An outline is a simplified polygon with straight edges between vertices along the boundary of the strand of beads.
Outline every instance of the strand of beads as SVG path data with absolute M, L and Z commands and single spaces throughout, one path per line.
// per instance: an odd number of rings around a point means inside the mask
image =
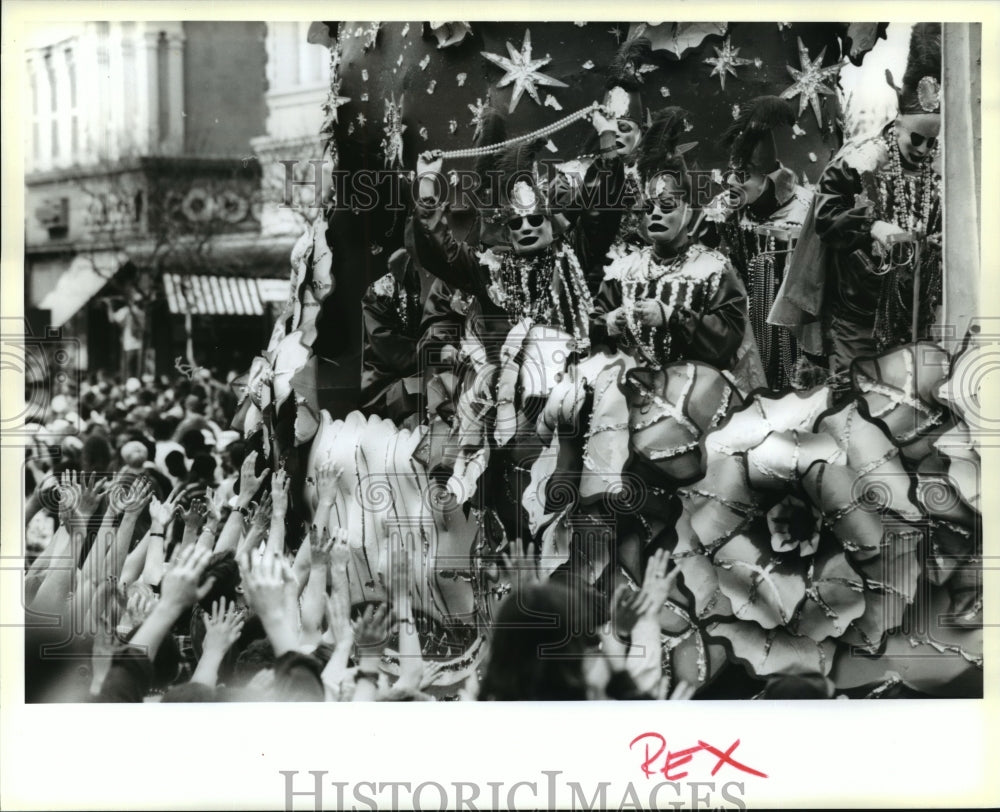
M 601 107 L 596 101 L 590 105 L 535 131 L 511 138 L 504 141 L 479 147 L 440 152 L 440 157 L 447 159 L 455 159 L 477 157 L 498 152 L 516 144 L 540 138 L 544 138 L 590 115 Z

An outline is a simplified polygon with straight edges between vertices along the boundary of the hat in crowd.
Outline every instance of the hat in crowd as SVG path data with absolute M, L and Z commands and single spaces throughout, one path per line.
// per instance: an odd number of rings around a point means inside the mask
M 148 450 L 144 444 L 136 439 L 123 444 L 120 454 L 123 461 L 127 466 L 134 468 L 141 468 L 148 458 Z
M 130 377 L 125 384 L 125 391 L 129 394 L 134 394 L 142 388 L 142 383 L 137 377 Z

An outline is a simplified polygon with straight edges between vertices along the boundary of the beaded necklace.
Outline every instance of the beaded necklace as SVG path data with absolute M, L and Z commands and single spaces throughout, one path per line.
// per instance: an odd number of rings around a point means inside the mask
M 664 265 L 655 255 L 650 247 L 643 251 L 643 263 L 641 267 L 621 280 L 622 288 L 622 301 L 628 334 L 633 344 L 651 365 L 658 366 L 668 360 L 670 352 L 670 333 L 667 323 L 658 327 L 642 325 L 636 318 L 636 307 L 639 301 L 649 298 L 662 302 L 663 291 L 687 260 L 689 250 L 685 249 Z M 680 286 L 672 283 L 669 300 L 666 304 L 668 318 L 678 304 Z M 686 286 L 683 307 L 690 309 L 696 285 L 690 284 Z
M 921 166 L 917 172 L 905 173 L 902 167 L 895 122 L 893 122 L 884 136 L 889 158 L 889 167 L 877 173 L 879 208 L 883 219 L 892 222 L 900 228 L 913 234 L 924 235 L 933 232 L 940 219 L 940 179 L 933 170 L 933 165 L 938 156 L 940 146 L 936 145 L 933 153 Z
M 916 172 L 904 172 L 898 145 L 896 126 L 894 121 L 883 136 L 889 157 L 888 167 L 876 173 L 878 217 L 920 238 L 941 230 L 940 179 L 933 170 L 933 165 L 938 157 L 940 146 L 936 145 L 933 153 Z M 913 308 L 912 271 L 909 267 L 911 261 L 892 262 L 890 256 L 888 271 L 883 278 L 876 313 L 874 335 L 878 352 L 907 340 L 916 340 L 919 336 L 910 336 L 909 322 Z M 926 323 L 941 292 L 941 266 L 935 251 L 927 251 L 925 246 L 925 272 L 917 304 L 920 310 L 918 330 Z
M 495 302 L 506 311 L 508 321 L 512 326 L 526 317 L 535 323 L 558 327 L 572 334 L 577 347 L 581 349 L 589 346 L 587 326 L 593 302 L 581 267 L 573 249 L 564 244 L 556 244 L 539 254 L 527 256 L 510 253 L 504 254 L 497 267 L 491 268 L 491 287 L 496 293 Z

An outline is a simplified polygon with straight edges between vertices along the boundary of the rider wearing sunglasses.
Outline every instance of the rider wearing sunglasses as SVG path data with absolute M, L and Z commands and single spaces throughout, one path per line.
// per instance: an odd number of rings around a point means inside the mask
M 783 278 L 794 235 L 805 217 L 812 199 L 812 192 L 797 183 L 795 172 L 780 162 L 777 135 L 781 135 L 795 123 L 795 114 L 788 102 L 773 96 L 757 97 L 743 107 L 741 114 L 721 136 L 720 145 L 730 153 L 729 169 L 722 174 L 726 189 L 705 207 L 702 220 L 694 229 L 704 243 L 717 247 L 727 255 L 748 288 L 750 321 L 766 378 L 755 383 L 775 389 L 787 387 L 793 378 L 795 365 L 799 363 L 799 350 L 788 331 L 768 323 L 767 319 L 778 286 Z
M 828 324 L 825 336 L 834 372 L 845 374 L 855 358 L 876 356 L 899 344 L 927 336 L 941 298 L 942 274 L 940 239 L 943 218 L 940 191 L 941 63 L 941 24 L 921 22 L 913 27 L 907 65 L 900 88 L 895 87 L 899 114 L 876 135 L 848 142 L 825 169 L 819 181 L 813 228 L 804 228 L 796 258 L 802 257 L 801 265 L 793 269 L 795 281 L 782 303 L 790 304 L 785 315 L 801 324 Z M 913 245 L 898 246 L 900 240 L 917 240 L 921 245 L 921 286 L 914 296 Z M 912 334 L 914 300 L 917 304 L 917 335 Z

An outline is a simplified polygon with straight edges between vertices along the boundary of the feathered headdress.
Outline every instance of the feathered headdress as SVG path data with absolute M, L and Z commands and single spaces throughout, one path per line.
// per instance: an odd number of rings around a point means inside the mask
M 779 127 L 793 125 L 796 119 L 795 112 L 789 103 L 776 96 L 760 96 L 744 105 L 738 118 L 723 133 L 720 139 L 720 145 L 729 150 L 732 166 L 743 168 L 753 165 L 766 173 L 770 172 L 778 161 L 774 130 Z
M 652 61 L 652 44 L 648 38 L 639 37 L 625 41 L 611 61 L 603 104 L 614 118 L 625 118 L 636 122 L 641 128 L 645 129 L 647 121 L 641 95 L 639 91 L 642 85 L 642 68 Z
M 918 23 L 912 28 L 906 69 L 902 82 L 902 88 L 896 88 L 900 114 L 924 114 L 941 112 L 941 81 L 942 77 L 941 54 L 941 39 L 942 31 L 940 23 Z M 887 70 L 887 79 L 893 84 L 891 75 Z
M 668 163 L 674 167 L 684 166 L 686 172 L 683 155 L 697 145 L 697 141 L 680 144 L 679 140 L 688 129 L 688 112 L 680 107 L 674 106 L 663 109 L 654 116 L 649 128 L 640 144 L 637 167 L 640 177 L 647 180 L 665 167 Z
M 539 154 L 546 144 L 545 139 L 540 138 L 513 145 L 496 156 L 494 169 L 498 177 L 501 209 L 504 220 L 515 214 L 522 215 L 537 213 L 549 214 L 548 191 L 548 178 L 538 171 Z

